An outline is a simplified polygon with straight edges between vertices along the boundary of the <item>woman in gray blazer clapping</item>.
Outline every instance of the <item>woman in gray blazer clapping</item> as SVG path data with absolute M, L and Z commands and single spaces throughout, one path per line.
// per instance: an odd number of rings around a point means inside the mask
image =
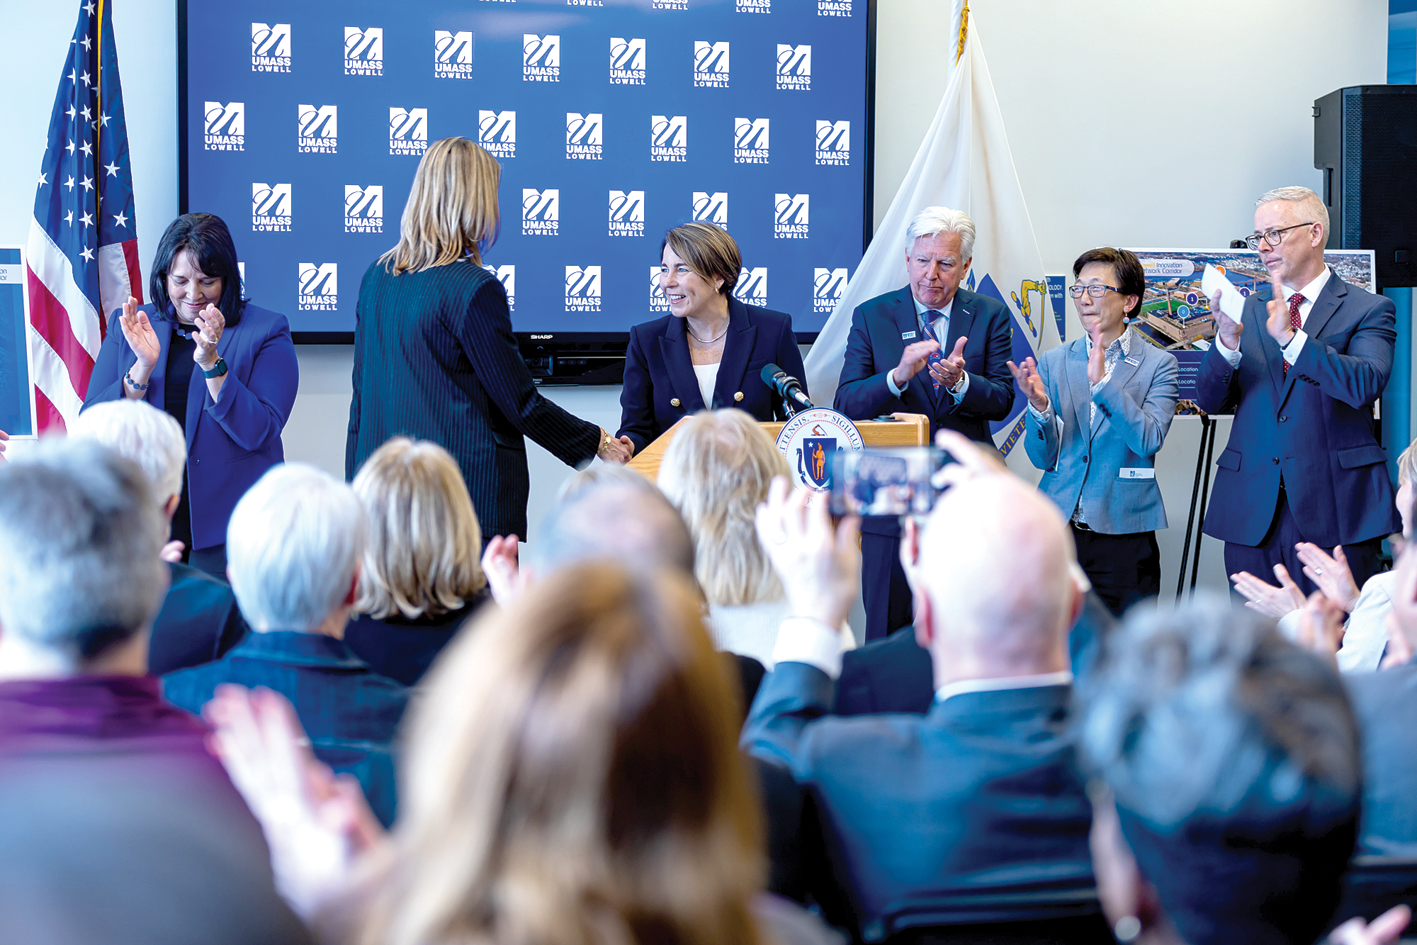
M 1141 261 L 1130 251 L 1103 247 L 1083 253 L 1073 265 L 1075 284 L 1069 288 L 1085 332 L 1083 337 L 1045 352 L 1038 360 L 1008 365 L 1028 401 L 1025 443 L 1030 461 L 1045 472 L 1038 487 L 1070 517 L 1079 561 L 1098 595 L 1117 616 L 1133 603 L 1160 593 L 1160 557 L 1154 530 L 1167 527 L 1164 503 L 1155 479 L 1154 459 L 1171 425 L 1178 393 L 1178 360 L 1126 324 L 1139 311 L 1146 285 Z

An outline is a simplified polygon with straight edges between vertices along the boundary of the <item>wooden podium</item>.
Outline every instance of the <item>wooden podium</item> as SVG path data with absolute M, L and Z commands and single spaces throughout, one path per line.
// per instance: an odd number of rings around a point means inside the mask
M 855 421 L 866 447 L 883 448 L 916 447 L 929 445 L 929 419 L 924 415 L 908 413 L 894 413 L 891 421 Z M 685 417 L 647 446 L 644 451 L 634 457 L 627 465 L 652 480 L 656 480 L 662 457 L 679 426 L 689 418 Z M 774 442 L 786 423 L 774 421 L 759 424 Z

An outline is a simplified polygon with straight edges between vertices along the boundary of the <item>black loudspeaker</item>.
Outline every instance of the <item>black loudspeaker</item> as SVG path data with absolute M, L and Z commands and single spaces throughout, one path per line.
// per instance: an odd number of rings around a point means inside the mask
M 1330 213 L 1330 247 L 1373 249 L 1376 255 L 1378 288 L 1417 286 L 1417 85 L 1378 85 L 1342 88 L 1314 101 L 1314 166 L 1323 173 L 1321 195 Z

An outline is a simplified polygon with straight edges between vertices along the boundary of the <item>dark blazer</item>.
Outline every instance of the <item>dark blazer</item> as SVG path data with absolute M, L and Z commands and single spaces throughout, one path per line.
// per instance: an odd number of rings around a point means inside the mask
M 430 440 L 446 448 L 459 465 L 484 535 L 527 535 L 526 512 L 529 484 L 524 436 L 529 436 L 569 466 L 591 460 L 600 446 L 600 427 L 575 417 L 539 393 L 521 355 L 512 328 L 505 289 L 491 273 L 467 259 L 421 272 L 391 275 L 376 260 L 362 280 L 356 317 L 353 388 L 345 463 L 346 478 L 351 480 L 366 457 L 395 434 Z
M 1387 384 L 1393 363 L 1395 336 L 1394 302 L 1348 285 L 1333 272 L 1312 308 L 1304 327 L 1308 340 L 1285 378 L 1280 345 L 1266 332 L 1266 307 L 1273 290 L 1266 286 L 1245 300 L 1240 366 L 1233 370 L 1214 345 L 1200 364 L 1197 404 L 1208 413 L 1235 413 L 1229 441 L 1220 458 L 1203 533 L 1224 541 L 1257 547 L 1265 538 L 1276 510 L 1281 476 L 1302 537 L 1323 547 L 1360 542 L 1399 530 L 1384 451 L 1375 438 L 1371 407 Z
M 227 525 L 233 507 L 246 490 L 271 467 L 284 461 L 281 433 L 295 401 L 299 378 L 298 362 L 286 317 L 246 302 L 237 321 L 224 329 L 216 349 L 229 370 L 218 401 L 213 402 L 200 369 L 192 371 L 184 427 L 188 455 L 187 466 L 193 547 L 205 548 L 225 543 Z M 85 405 L 123 398 L 123 377 L 137 362 L 118 324 L 115 312 L 92 373 Z M 164 379 L 175 316 L 156 318 L 153 304 L 139 308 L 147 313 L 160 345 L 159 358 L 143 399 L 157 409 L 165 409 Z
M 212 697 L 217 684 L 234 683 L 248 687 L 265 686 L 289 698 L 312 744 L 314 754 L 337 772 L 351 773 L 359 779 L 372 810 L 386 827 L 394 821 L 395 807 L 393 742 L 409 695 L 406 687 L 375 674 L 340 641 L 320 634 L 286 631 L 254 632 L 217 662 L 178 671 L 163 677 L 163 693 L 168 701 L 197 715 Z
M 917 644 L 913 627 L 907 626 L 882 639 L 843 653 L 842 671 L 836 685 L 832 714 L 842 716 L 890 713 L 926 714 L 934 702 L 935 692 L 932 661 L 929 652 Z M 1069 635 L 1070 660 L 1075 681 L 1083 678 L 1091 668 L 1103 637 L 1118 623 L 1095 593 L 1089 591 L 1083 611 Z
M 184 668 L 215 661 L 238 644 L 249 630 L 228 584 L 194 567 L 178 563 L 170 563 L 171 582 L 162 606 L 153 624 L 148 653 L 149 673 L 160 676 Z
M 1371 673 L 1344 674 L 1344 678 L 1361 734 L 1364 773 L 1363 798 L 1358 853 L 1412 858 L 1417 852 L 1417 776 L 1417 729 L 1410 723 L 1417 705 L 1417 661 L 1388 670 Z
M 466 621 L 472 617 L 490 596 L 484 593 L 467 602 L 462 609 L 444 614 L 408 620 L 399 616 L 380 619 L 361 614 L 351 619 L 345 630 L 344 641 L 348 648 L 376 674 L 392 679 L 406 686 L 413 686 L 420 682 L 440 652 L 451 642 Z
M 705 405 L 691 361 L 685 319 L 670 315 L 632 327 L 627 353 L 621 398 L 622 420 L 618 434 L 631 437 L 637 453 L 684 416 L 700 410 L 736 407 L 763 421 L 786 418 L 781 398 L 759 378 L 762 366 L 774 362 L 805 385 L 805 370 L 789 315 L 762 308 L 749 306 L 730 296 L 728 303 L 730 320 L 711 404 Z
M 831 678 L 812 666 L 786 661 L 766 677 L 752 707 L 741 744 L 756 757 L 786 765 L 813 800 L 830 859 L 832 886 L 813 891 L 829 922 L 857 931 L 879 919 L 889 905 L 916 894 L 961 886 L 986 889 L 1000 883 L 1049 878 L 1088 889 L 1093 882 L 1088 842 L 1091 811 L 1066 733 L 1070 686 L 1057 686 L 962 694 L 933 706 L 928 715 L 882 715 L 847 718 L 825 717 L 833 698 Z

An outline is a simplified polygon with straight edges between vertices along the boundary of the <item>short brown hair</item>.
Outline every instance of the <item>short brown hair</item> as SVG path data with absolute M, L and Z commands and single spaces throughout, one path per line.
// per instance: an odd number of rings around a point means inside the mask
M 677 227 L 668 231 L 661 245 L 661 260 L 666 245 L 698 275 L 711 283 L 716 279 L 723 280 L 718 290 L 720 294 L 730 295 L 738 280 L 742 266 L 740 252 L 735 240 L 720 227 L 710 224 L 695 222 Z
M 756 790 L 737 748 L 739 705 L 730 676 L 702 624 L 700 602 L 687 578 L 671 571 L 639 576 L 611 562 L 585 562 L 553 573 L 503 610 L 488 608 L 449 647 L 429 674 L 424 700 L 412 710 L 400 789 L 400 815 L 390 843 L 352 896 L 361 942 L 372 945 L 436 942 L 532 942 L 541 945 L 654 942 L 664 945 L 760 945 L 749 902 L 762 891 L 765 871 Z
M 380 620 L 397 615 L 409 618 L 443 614 L 462 608 L 486 583 L 480 565 L 482 546 L 480 527 L 459 468 L 447 450 L 431 442 L 394 436 L 368 457 L 352 483 L 366 513 L 367 535 L 356 610 Z
M 1138 257 L 1129 250 L 1109 247 L 1100 247 L 1085 252 L 1077 258 L 1073 265 L 1073 275 L 1075 280 L 1086 265 L 1097 263 L 1109 265 L 1120 285 L 1118 287 L 1122 295 L 1134 295 L 1138 299 L 1136 306 L 1125 313 L 1127 319 L 1139 316 L 1146 286 L 1144 269 Z

